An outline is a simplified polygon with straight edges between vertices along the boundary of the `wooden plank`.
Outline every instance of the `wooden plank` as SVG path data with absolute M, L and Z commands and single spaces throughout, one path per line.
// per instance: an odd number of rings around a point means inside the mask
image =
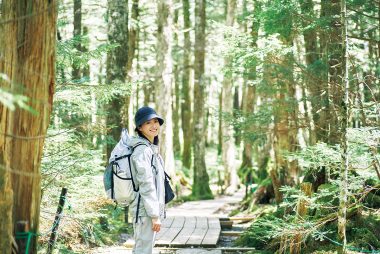
M 173 223 L 174 217 L 168 217 L 164 219 L 162 223 L 162 227 L 164 228 L 168 228 L 171 227 L 172 223 Z
M 169 228 L 157 242 L 156 240 L 156 246 L 160 246 L 164 245 L 167 246 L 171 246 L 171 243 L 176 236 L 178 235 L 182 228 L 178 227 L 174 227 L 176 228 Z
M 191 246 L 197 246 L 201 245 L 202 241 L 203 241 L 204 237 L 208 230 L 207 228 L 195 228 L 195 229 L 192 234 L 189 238 L 187 242 L 186 241 L 186 245 Z
M 218 218 L 209 217 L 208 220 L 208 228 L 214 228 L 218 229 L 218 228 L 220 229 L 221 227 L 220 222 Z
M 184 226 L 182 227 L 187 228 L 195 228 L 196 224 L 196 217 L 186 217 L 185 219 Z
M 224 221 L 243 221 L 245 222 L 250 221 L 257 218 L 257 216 L 250 216 L 246 217 L 225 217 L 219 218 L 219 220 Z
M 240 231 L 221 231 L 220 234 L 222 236 L 239 236 L 244 232 Z
M 173 241 L 172 240 L 171 246 L 181 247 L 185 247 L 186 245 L 186 243 L 192 234 L 195 229 L 194 227 L 184 227 Z
M 208 221 L 207 217 L 196 217 L 196 228 L 208 228 Z
M 220 221 L 220 224 L 222 228 L 224 228 L 231 229 L 233 224 L 233 221 Z
M 161 239 L 162 237 L 166 232 L 167 231 L 170 229 L 167 227 L 163 227 L 165 228 L 161 228 L 159 232 L 156 234 L 156 239 L 155 237 L 156 241 Z
M 171 226 L 171 228 L 182 228 L 184 224 L 185 220 L 185 217 L 181 216 L 177 216 L 179 217 L 174 217 L 174 220 Z
M 204 247 L 216 247 L 216 245 L 219 239 L 220 233 L 220 228 L 209 228 L 201 244 L 203 248 Z

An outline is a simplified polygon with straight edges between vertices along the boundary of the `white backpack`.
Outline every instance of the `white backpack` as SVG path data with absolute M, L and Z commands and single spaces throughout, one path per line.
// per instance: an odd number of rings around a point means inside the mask
M 133 177 L 131 166 L 131 156 L 135 148 L 141 145 L 147 145 L 143 143 L 139 143 L 132 147 L 131 147 L 126 144 L 130 137 L 127 130 L 123 128 L 121 138 L 111 153 L 108 164 L 104 172 L 103 179 L 105 190 L 108 198 L 109 198 L 120 204 L 127 206 L 131 204 L 137 195 L 138 189 L 135 184 Z

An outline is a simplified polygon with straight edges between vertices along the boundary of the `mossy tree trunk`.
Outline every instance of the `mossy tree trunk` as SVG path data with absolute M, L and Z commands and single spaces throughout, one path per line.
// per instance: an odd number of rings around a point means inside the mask
M 128 1 L 116 0 L 109 0 L 107 13 L 108 21 L 108 42 L 120 45 L 107 54 L 106 79 L 106 84 L 114 84 L 124 86 L 126 81 L 126 68 L 128 60 Z M 124 117 L 122 117 L 122 111 L 125 101 L 125 96 L 129 96 L 127 95 L 114 97 L 106 106 L 106 113 L 107 135 L 109 139 L 107 142 L 106 149 L 107 159 L 108 159 L 114 146 L 118 141 L 120 137 L 122 127 L 126 127 L 125 123 L 126 115 L 124 111 Z
M 15 224 L 19 221 L 28 221 L 31 233 L 38 234 L 39 226 L 41 191 L 41 181 L 40 168 L 44 142 L 50 121 L 55 85 L 55 74 L 56 30 L 58 2 L 37 0 L 31 1 L 16 1 L 10 0 L 1 2 L 0 31 L 1 36 L 0 43 L 0 73 L 7 77 L 7 79 L 0 78 L 0 87 L 8 90 L 14 94 L 20 94 L 29 98 L 27 104 L 38 113 L 34 114 L 24 109 L 18 108 L 11 110 L 0 103 L 0 194 L 1 227 L 0 248 L 0 253 L 11 253 L 11 238 Z M 37 237 L 33 236 L 31 243 L 31 253 L 37 253 Z M 43 13 L 43 15 L 33 15 L 36 13 Z
M 190 7 L 189 0 L 182 0 L 183 12 L 184 34 L 184 46 L 182 60 L 183 69 L 182 73 L 182 90 L 181 117 L 183 136 L 183 145 L 182 158 L 183 166 L 189 169 L 191 168 L 191 159 L 192 155 L 191 151 L 192 143 L 192 116 L 191 107 L 192 103 L 190 94 L 191 88 L 190 82 L 191 64 L 191 47 L 190 30 L 191 26 L 190 13 Z
M 331 99 L 330 97 L 331 102 L 329 124 L 328 128 L 329 130 L 329 143 L 333 145 L 341 143 L 343 132 L 343 122 L 340 115 L 343 96 L 344 98 L 344 93 L 342 85 L 343 68 L 342 63 L 342 48 L 343 50 L 342 41 L 343 43 L 342 34 L 342 26 L 340 18 L 341 16 L 340 0 L 333 0 L 329 2 L 327 10 L 327 16 L 330 22 L 330 27 L 329 40 L 327 45 L 328 59 L 328 78 L 329 88 Z
M 348 144 L 348 137 L 347 130 L 349 126 L 349 78 L 348 71 L 349 73 L 348 62 L 348 42 L 347 31 L 346 8 L 346 0 L 340 0 L 339 5 L 340 5 L 341 13 L 340 23 L 341 25 L 342 50 L 340 60 L 341 58 L 340 64 L 341 63 L 343 75 L 341 77 L 341 81 L 340 85 L 344 93 L 344 97 L 341 98 L 340 108 L 339 112 L 342 120 L 342 132 L 341 137 L 340 144 L 342 148 L 342 164 L 340 168 L 340 199 L 338 217 L 338 234 L 342 244 L 341 248 L 340 253 L 346 253 L 347 249 L 346 227 L 347 221 L 348 193 L 348 175 L 349 167 Z
M 192 189 L 192 195 L 197 198 L 201 199 L 212 198 L 212 193 L 209 184 L 209 178 L 205 163 L 205 137 L 206 133 L 205 122 L 205 111 L 204 107 L 205 101 L 205 88 L 206 82 L 204 74 L 205 68 L 205 45 L 206 11 L 205 13 L 206 5 L 206 0 L 195 0 L 195 34 L 194 57 L 195 55 L 194 64 L 194 104 L 197 105 L 194 109 L 193 120 L 194 120 L 193 141 L 192 143 L 195 160 L 194 161 L 194 179 Z
M 222 123 L 222 158 L 224 169 L 224 185 L 232 192 L 237 189 L 238 182 L 235 163 L 235 156 L 236 152 L 234 138 L 234 130 L 227 121 L 223 120 Z M 222 97 L 222 114 L 233 114 L 233 100 L 234 90 L 233 83 L 232 72 L 226 73 L 223 78 Z M 226 26 L 232 27 L 234 23 L 235 18 L 236 0 L 228 0 L 227 5 L 227 9 Z M 231 60 L 229 57 L 225 57 L 224 62 L 225 67 L 230 68 Z
M 128 53 L 127 63 L 126 67 L 127 79 L 130 83 L 132 76 L 132 70 L 133 62 L 136 56 L 137 47 L 138 43 L 139 27 L 139 9 L 138 0 L 133 0 L 132 3 L 131 16 L 129 21 L 128 44 L 128 50 L 127 55 Z M 134 127 L 134 116 L 133 101 L 130 97 L 136 97 L 137 101 L 140 95 L 139 93 L 139 89 L 131 89 L 136 91 L 131 95 L 127 95 L 125 98 L 124 111 L 126 112 L 126 116 L 125 123 L 130 133 L 133 133 Z M 137 107 L 140 105 L 136 105 Z M 146 105 L 148 104 L 143 104 Z
M 173 141 L 172 103 L 173 72 L 172 53 L 172 46 L 173 34 L 172 30 L 173 18 L 173 4 L 171 0 L 159 0 L 157 3 L 157 23 L 158 27 L 157 32 L 156 57 L 156 84 L 155 88 L 156 94 L 156 103 L 157 111 L 165 120 L 165 124 L 161 127 L 160 134 L 160 150 L 165 162 L 165 168 L 169 174 L 174 175 L 174 164 Z
M 254 112 L 255 102 L 256 87 L 253 83 L 256 79 L 256 65 L 252 64 L 247 71 L 247 80 L 246 95 L 243 101 L 243 114 L 247 116 L 247 117 Z M 257 48 L 258 33 L 260 25 L 259 14 L 261 11 L 261 3 L 258 1 L 254 1 L 254 18 L 251 29 L 252 45 L 253 48 Z M 240 168 L 252 168 L 252 140 L 246 137 L 243 141 L 243 150 L 242 163 Z M 253 123 L 249 125 L 253 127 L 248 129 L 244 132 L 249 132 L 254 131 Z
M 315 64 L 320 60 L 318 54 L 318 43 L 316 29 L 309 28 L 311 29 L 307 29 L 303 32 L 305 53 L 305 60 L 307 68 L 305 74 L 304 81 L 308 90 L 310 94 L 311 110 L 313 125 L 309 125 L 309 141 L 310 145 L 314 145 L 317 141 L 323 141 L 323 137 L 326 136 L 324 133 L 325 132 L 324 127 L 326 119 L 326 116 L 322 102 L 326 100 L 324 97 L 324 91 L 323 86 L 326 82 L 321 82 L 321 76 L 314 72 L 319 70 L 319 74 L 323 72 L 323 69 L 318 69 L 313 66 Z M 300 5 L 302 14 L 315 20 L 314 5 L 312 0 L 299 0 Z M 303 26 L 306 27 L 308 23 L 304 22 Z
M 235 119 L 237 116 L 237 112 L 241 110 L 239 98 L 239 86 L 236 85 L 234 89 L 233 102 L 233 115 Z M 241 131 L 238 127 L 234 127 L 234 132 L 235 146 L 239 147 L 241 142 Z
M 174 28 L 175 28 L 173 37 L 174 41 L 173 58 L 174 84 L 174 88 L 172 92 L 172 98 L 174 98 L 172 106 L 173 114 L 173 148 L 175 156 L 179 156 L 181 152 L 181 148 L 179 132 L 180 128 L 179 122 L 180 118 L 180 98 L 181 96 L 180 91 L 179 68 L 180 51 L 179 53 L 178 28 L 179 9 L 177 7 L 174 11 Z M 174 4 L 178 4 L 178 1 Z
M 74 0 L 73 9 L 74 16 L 73 29 L 73 36 L 79 39 L 82 35 L 82 0 Z M 80 67 L 76 64 L 74 63 L 72 67 L 72 79 L 73 79 L 77 80 L 81 78 L 81 74 Z M 79 43 L 76 43 L 75 47 L 78 52 L 82 52 L 81 42 L 77 42 Z

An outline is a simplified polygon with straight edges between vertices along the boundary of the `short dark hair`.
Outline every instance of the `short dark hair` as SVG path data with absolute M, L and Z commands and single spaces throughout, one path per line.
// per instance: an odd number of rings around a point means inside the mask
M 149 139 L 145 137 L 145 136 L 138 128 L 137 126 L 135 130 L 139 136 L 148 140 L 149 142 Z M 154 145 L 158 145 L 159 144 L 159 140 L 158 136 L 155 136 L 154 139 L 153 143 Z

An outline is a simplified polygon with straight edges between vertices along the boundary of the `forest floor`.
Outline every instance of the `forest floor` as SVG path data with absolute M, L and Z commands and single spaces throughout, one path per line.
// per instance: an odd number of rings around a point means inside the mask
M 205 216 L 228 217 L 232 211 L 233 211 L 239 206 L 239 202 L 244 198 L 244 190 L 240 189 L 232 195 L 220 195 L 211 200 L 189 201 L 172 207 L 167 210 L 167 216 L 179 216 L 189 214 L 189 210 L 195 216 Z M 93 249 L 88 253 L 97 254 L 127 254 L 132 253 L 131 249 L 123 246 L 123 242 L 114 246 L 101 247 Z M 164 250 L 161 248 L 154 248 L 154 254 L 163 253 L 187 253 L 191 254 L 210 253 L 222 253 L 217 248 L 216 251 L 197 249 Z M 228 247 L 232 246 L 233 242 L 236 237 L 230 236 L 221 236 L 217 247 Z M 245 226 L 241 224 L 233 228 L 233 230 L 240 231 L 247 227 L 250 223 L 245 223 Z

